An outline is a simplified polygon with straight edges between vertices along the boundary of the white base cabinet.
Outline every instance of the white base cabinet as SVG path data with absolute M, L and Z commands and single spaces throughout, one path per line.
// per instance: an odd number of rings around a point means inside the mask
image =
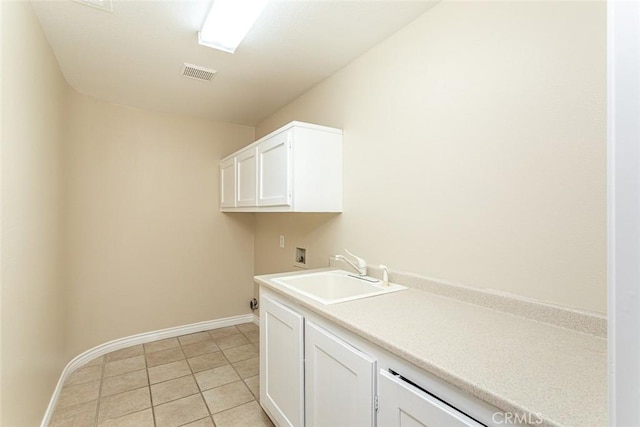
M 380 404 L 378 418 L 378 425 L 386 427 L 429 427 L 433 426 L 446 427 L 483 427 L 478 422 L 432 396 L 415 385 L 408 382 L 398 375 L 394 375 L 387 371 L 380 369 L 378 389 Z
M 360 337 L 340 327 L 316 314 L 261 286 L 260 291 L 260 381 L 261 405 L 277 426 L 314 427 L 498 427 L 503 417 L 495 417 L 500 411 Z
M 376 367 L 375 359 L 351 346 L 313 322 L 305 321 L 305 402 L 306 414 L 305 418 L 307 427 L 371 427 L 375 426 L 374 407 L 374 387 Z

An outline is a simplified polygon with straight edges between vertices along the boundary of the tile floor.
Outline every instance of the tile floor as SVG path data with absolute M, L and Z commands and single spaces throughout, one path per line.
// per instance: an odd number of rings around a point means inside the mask
M 248 323 L 153 342 L 130 347 L 107 354 L 84 365 L 69 376 L 65 383 L 57 403 L 50 426 L 79 427 L 99 426 L 164 427 L 175 426 L 256 427 L 273 425 L 259 405 L 259 364 L 258 351 L 259 333 L 256 325 Z

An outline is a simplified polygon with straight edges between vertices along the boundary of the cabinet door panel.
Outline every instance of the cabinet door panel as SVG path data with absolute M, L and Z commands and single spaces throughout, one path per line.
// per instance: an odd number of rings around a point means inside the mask
M 260 385 L 261 403 L 277 423 L 281 427 L 287 426 L 302 427 L 304 422 L 304 398 L 303 339 L 303 316 L 278 303 L 267 296 L 261 296 L 261 303 L 262 307 L 261 318 Z
M 381 369 L 378 382 L 379 400 L 379 407 L 378 422 L 379 426 L 391 427 L 482 427 L 483 425 L 430 395 L 393 375 Z
M 220 195 L 222 208 L 231 207 L 235 207 L 236 197 L 236 158 L 232 157 L 220 163 L 220 187 L 221 191 Z
M 305 353 L 306 361 L 305 368 L 306 427 L 370 427 L 374 425 L 373 394 L 374 390 L 375 360 L 349 345 L 317 325 L 307 321 L 305 328 Z
M 265 141 L 258 146 L 258 171 L 259 175 L 258 184 L 258 206 L 270 206 L 291 205 L 291 152 L 289 144 L 289 138 L 290 132 L 283 132 Z
M 255 148 L 250 149 L 242 152 L 236 156 L 237 160 L 237 194 L 236 205 L 240 207 L 257 206 L 257 167 L 256 160 L 257 152 Z

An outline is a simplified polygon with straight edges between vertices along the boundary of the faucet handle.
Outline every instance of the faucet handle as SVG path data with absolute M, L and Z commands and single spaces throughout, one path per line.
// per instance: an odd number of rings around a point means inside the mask
M 345 248 L 345 252 L 356 260 L 359 268 L 365 268 L 367 265 L 365 260 L 355 255 Z

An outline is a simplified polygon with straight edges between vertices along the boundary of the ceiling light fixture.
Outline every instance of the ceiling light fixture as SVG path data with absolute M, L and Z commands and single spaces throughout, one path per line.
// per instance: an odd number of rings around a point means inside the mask
M 249 31 L 267 4 L 268 0 L 214 0 L 201 31 L 199 33 L 199 44 L 221 50 L 226 52 L 233 53 Z
M 72 0 L 78 3 L 96 8 L 108 12 L 112 12 L 112 1 L 110 0 Z

